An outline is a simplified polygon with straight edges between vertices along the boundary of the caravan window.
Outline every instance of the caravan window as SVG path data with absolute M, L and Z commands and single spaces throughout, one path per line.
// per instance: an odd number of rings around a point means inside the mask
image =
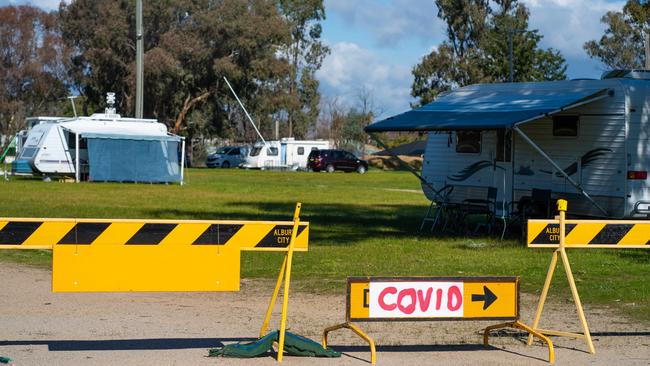
M 76 138 L 75 134 L 71 132 L 67 132 L 67 136 L 68 148 L 71 149 L 76 149 Z M 87 149 L 87 141 L 84 137 L 82 139 L 80 135 L 79 142 L 80 140 L 79 148 L 82 149 Z
M 457 141 L 456 148 L 457 153 L 481 153 L 481 131 L 473 130 L 468 130 L 466 131 L 457 131 L 456 134 Z
M 496 132 L 497 136 L 496 157 L 496 161 L 507 162 L 511 162 L 511 135 L 510 131 L 506 131 L 506 129 L 498 129 Z
M 258 156 L 260 153 L 262 149 L 262 147 L 255 147 L 251 150 L 250 155 L 251 156 Z
M 267 156 L 277 156 L 278 154 L 278 148 L 276 147 L 269 147 L 267 150 Z
M 578 126 L 579 116 L 575 115 L 564 115 L 562 116 L 553 116 L 553 136 L 572 137 L 577 137 L 578 133 Z
M 300 146 L 302 147 L 298 147 L 297 152 L 298 155 L 304 155 L 304 147 Z

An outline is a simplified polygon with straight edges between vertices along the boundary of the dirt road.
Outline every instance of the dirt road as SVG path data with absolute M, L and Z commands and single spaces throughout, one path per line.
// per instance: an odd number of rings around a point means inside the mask
M 11 357 L 15 365 L 277 365 L 272 357 L 243 360 L 206 357 L 209 348 L 257 336 L 273 284 L 266 281 L 243 281 L 240 293 L 50 293 L 50 271 L 13 264 L 0 263 L 0 355 Z M 490 349 L 481 345 L 480 330 L 491 323 L 483 322 L 410 322 L 359 324 L 378 343 L 378 365 L 546 365 L 547 349 L 540 344 L 528 347 L 523 344 L 522 337 L 493 337 Z M 556 365 L 650 365 L 650 325 L 636 324 L 607 309 L 586 306 L 587 317 L 594 334 L 597 355 L 589 355 L 583 342 L 556 337 Z M 319 341 L 323 328 L 341 322 L 344 317 L 344 295 L 321 295 L 306 293 L 295 293 L 291 295 L 289 324 L 291 331 Z M 368 365 L 369 355 L 368 348 L 347 330 L 332 334 L 330 345 L 345 353 L 340 359 L 324 359 L 285 357 L 283 365 Z M 549 329 L 580 330 L 572 303 L 551 303 L 545 313 L 542 324 Z M 533 296 L 522 296 L 522 321 L 530 323 L 536 300 Z M 278 310 L 271 324 L 279 324 Z

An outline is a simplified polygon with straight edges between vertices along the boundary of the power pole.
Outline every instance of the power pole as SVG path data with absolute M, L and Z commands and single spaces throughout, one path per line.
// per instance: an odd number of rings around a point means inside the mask
M 650 70 L 650 30 L 646 30 L 644 33 L 645 47 L 645 70 Z
M 514 75 L 513 58 L 514 60 L 513 51 L 513 35 L 516 33 L 524 33 L 528 31 L 524 29 L 509 29 L 508 31 L 508 35 L 509 57 L 509 81 L 511 84 L 514 80 Z
M 143 40 L 142 17 L 142 0 L 136 0 L 136 103 L 135 118 L 143 118 Z

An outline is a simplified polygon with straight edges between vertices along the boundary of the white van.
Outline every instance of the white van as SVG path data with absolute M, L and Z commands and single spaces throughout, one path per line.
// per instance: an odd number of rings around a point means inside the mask
M 293 138 L 283 138 L 279 141 L 256 142 L 241 166 L 242 168 L 253 169 L 262 169 L 287 168 L 295 170 L 300 169 L 306 169 L 308 156 L 312 150 L 329 149 L 329 141 L 323 140 L 296 140 Z

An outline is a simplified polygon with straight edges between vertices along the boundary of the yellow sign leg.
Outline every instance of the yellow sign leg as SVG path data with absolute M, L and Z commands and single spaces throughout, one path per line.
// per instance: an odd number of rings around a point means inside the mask
M 326 328 L 323 333 L 323 348 L 326 349 L 327 347 L 327 342 L 328 334 L 333 331 L 344 328 L 350 329 L 361 338 L 369 344 L 371 353 L 371 364 L 376 364 L 376 350 L 374 341 L 371 337 L 366 334 L 359 328 L 350 322 L 346 322 L 341 324 L 340 324 Z
M 529 339 L 535 336 L 541 340 L 546 343 L 549 351 L 549 363 L 553 364 L 555 359 L 554 354 L 554 347 L 552 341 L 548 337 L 541 333 L 529 327 L 525 324 L 517 320 L 513 322 L 508 322 L 487 327 L 484 331 L 483 340 L 484 346 L 489 346 L 489 335 L 492 330 L 506 328 L 514 328 L 523 330 L 529 333 Z
M 579 296 L 565 248 L 565 240 L 566 236 L 565 227 L 565 215 L 567 208 L 567 204 L 565 200 L 558 200 L 559 222 L 559 247 L 554 251 L 540 299 L 533 324 L 533 330 L 545 334 L 560 336 L 579 338 L 584 339 L 591 354 L 595 354 L 595 351 L 582 305 Z M 572 333 L 559 331 L 539 329 L 538 327 L 540 318 L 552 279 L 557 262 L 558 253 L 560 255 L 580 321 L 583 329 L 583 334 Z M 528 339 L 528 345 L 532 344 L 532 332 Z
M 572 294 L 577 310 L 578 314 L 583 330 L 583 335 L 588 347 L 591 354 L 595 354 L 595 349 L 593 345 L 589 329 L 584 312 L 575 283 L 568 258 L 566 254 L 565 250 L 563 246 L 561 246 L 560 250 L 563 263 Z
M 278 362 L 282 363 L 286 326 L 286 320 L 288 305 L 290 283 L 293 251 L 296 237 L 300 222 L 299 216 L 301 205 L 301 203 L 297 203 L 294 215 L 294 222 L 291 239 L 286 257 L 285 280 L 284 285 L 283 304 L 282 309 L 281 322 L 278 345 L 278 354 L 277 358 Z
M 558 252 L 556 249 L 553 253 L 543 288 L 540 297 L 532 328 L 537 330 L 541 317 L 545 303 L 552 280 L 557 263 Z M 533 338 L 533 334 L 529 334 L 527 344 L 532 346 Z
M 277 298 L 285 273 L 286 266 L 287 262 L 287 256 L 285 255 L 282 266 L 281 267 L 273 294 L 266 312 L 264 321 L 262 327 L 260 331 L 260 337 L 265 336 L 275 303 L 276 303 Z

